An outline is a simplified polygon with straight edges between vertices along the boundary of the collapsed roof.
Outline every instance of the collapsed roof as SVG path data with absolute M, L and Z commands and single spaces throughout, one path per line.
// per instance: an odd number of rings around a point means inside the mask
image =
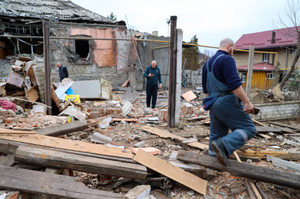
M 91 11 L 80 6 L 76 4 L 69 0 L 2 0 L 0 3 L 0 16 L 16 17 L 39 18 L 37 19 L 45 18 L 49 18 L 53 20 L 64 21 L 77 21 L 92 22 L 110 24 L 114 24 L 118 23 Z

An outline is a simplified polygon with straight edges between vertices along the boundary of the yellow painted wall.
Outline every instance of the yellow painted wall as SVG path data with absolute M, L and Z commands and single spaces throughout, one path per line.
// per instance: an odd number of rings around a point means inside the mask
M 271 89 L 274 85 L 274 83 L 275 79 L 268 79 L 267 73 L 263 71 L 255 71 L 253 72 L 252 81 L 252 87 L 250 88 L 255 88 L 263 90 Z M 247 78 L 247 72 L 246 74 L 246 79 L 245 83 L 242 84 L 242 87 L 246 88 Z

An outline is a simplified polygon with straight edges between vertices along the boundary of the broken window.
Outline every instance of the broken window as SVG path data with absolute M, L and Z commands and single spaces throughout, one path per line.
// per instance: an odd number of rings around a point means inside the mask
M 267 53 L 263 53 L 263 57 L 262 61 L 265 62 L 269 62 L 269 54 Z
M 76 54 L 77 54 L 82 58 L 87 58 L 89 53 L 89 41 L 87 40 L 75 40 L 75 48 Z
M 267 73 L 268 79 L 275 79 L 275 73 Z
M 92 48 L 93 44 L 93 40 L 81 39 L 75 39 L 73 40 L 69 40 L 67 47 L 68 52 L 68 56 L 69 60 L 73 62 L 75 64 L 91 64 Z M 75 36 L 78 37 L 78 36 L 79 35 Z M 82 35 L 81 37 L 83 37 Z

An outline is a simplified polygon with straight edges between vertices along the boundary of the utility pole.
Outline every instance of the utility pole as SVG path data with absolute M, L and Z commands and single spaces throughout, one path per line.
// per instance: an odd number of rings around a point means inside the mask
M 246 94 L 249 99 L 250 99 L 250 92 L 252 84 L 253 68 L 254 51 L 254 47 L 252 44 L 249 48 L 249 51 L 248 66 L 247 80 L 246 87 Z
M 172 128 L 175 127 L 175 116 L 176 96 L 176 78 L 177 52 L 177 41 L 176 32 L 177 16 L 171 16 L 171 25 L 170 44 L 170 61 L 169 84 L 168 103 L 168 126 Z
M 178 126 L 180 117 L 181 108 L 180 103 L 181 99 L 182 77 L 182 49 L 183 33 L 182 29 L 177 29 L 176 33 L 177 41 L 177 64 L 176 69 L 177 67 L 176 73 L 177 71 L 176 78 L 176 97 L 175 114 L 175 126 Z
M 48 115 L 52 115 L 52 109 L 50 107 L 52 107 L 51 94 L 51 87 L 50 76 L 51 72 L 50 61 L 50 48 L 49 44 L 50 38 L 50 20 L 48 19 L 43 19 L 43 44 L 44 58 L 45 76 L 45 99 L 46 97 L 45 102 L 47 106 L 49 106 L 47 109 Z

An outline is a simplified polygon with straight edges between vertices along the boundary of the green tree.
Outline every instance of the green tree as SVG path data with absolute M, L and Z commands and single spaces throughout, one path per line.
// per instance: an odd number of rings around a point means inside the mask
M 113 12 L 111 12 L 110 15 L 109 15 L 106 17 L 112 21 L 116 21 L 117 19 L 116 15 L 113 14 Z
M 200 68 L 199 59 L 199 51 L 200 53 L 198 46 L 196 46 L 198 43 L 198 39 L 196 35 L 194 35 L 188 44 L 184 45 L 183 54 L 183 64 L 185 59 L 186 59 L 186 64 L 185 69 L 197 70 Z M 192 45 L 189 45 L 190 44 Z

